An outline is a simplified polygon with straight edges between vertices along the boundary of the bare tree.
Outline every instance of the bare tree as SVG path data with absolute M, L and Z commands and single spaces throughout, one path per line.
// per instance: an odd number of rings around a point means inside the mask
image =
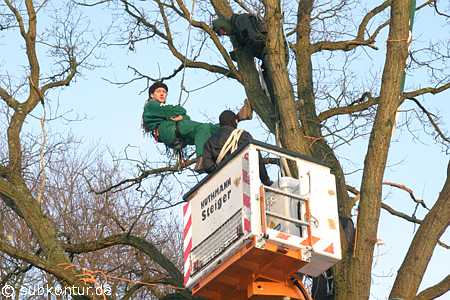
M 70 39 L 60 41 L 63 45 L 55 45 L 55 51 L 60 55 L 64 55 L 64 69 L 49 80 L 43 80 L 37 52 L 37 10 L 32 1 L 25 1 L 25 8 L 19 7 L 13 2 L 6 0 L 2 6 L 2 12 L 6 11 L 14 17 L 14 22 L 25 45 L 28 69 L 23 81 L 15 86 L 5 84 L 4 79 L 0 88 L 0 95 L 3 101 L 12 111 L 7 130 L 8 158 L 5 163 L 1 165 L 0 170 L 1 177 L 0 184 L 1 195 L 5 202 L 15 213 L 23 218 L 38 243 L 44 255 L 41 257 L 20 249 L 2 239 L 0 243 L 0 249 L 9 256 L 26 261 L 60 278 L 64 285 L 80 285 L 74 273 L 63 268 L 62 264 L 70 263 L 58 241 L 55 227 L 45 214 L 39 202 L 37 202 L 26 182 L 23 171 L 23 148 L 20 135 L 25 119 L 40 103 L 44 103 L 46 94 L 52 89 L 70 84 L 76 73 L 79 66 L 73 45 L 67 43 Z M 17 95 L 23 94 L 25 96 L 23 101 L 19 100 Z
M 343 238 L 343 261 L 335 267 L 336 299 L 368 299 L 370 290 L 373 255 L 381 209 L 420 225 L 396 278 L 390 297 L 406 299 L 436 297 L 449 291 L 448 276 L 436 285 L 418 293 L 418 289 L 434 249 L 445 230 L 450 218 L 449 175 L 438 198 L 423 220 L 400 212 L 382 202 L 383 179 L 393 132 L 400 109 L 412 103 L 414 116 L 446 151 L 450 142 L 436 115 L 423 104 L 423 97 L 445 92 L 450 88 L 448 40 L 431 43 L 425 47 L 409 38 L 414 11 L 433 10 L 437 19 L 448 20 L 448 9 L 435 0 L 425 1 L 412 8 L 408 0 L 384 1 L 368 9 L 358 7 L 359 1 L 302 1 L 297 2 L 266 0 L 262 2 L 213 0 L 198 2 L 194 12 L 184 1 L 148 1 L 104 0 L 80 3 L 84 5 L 109 5 L 114 9 L 122 9 L 128 25 L 122 43 L 133 49 L 141 41 L 152 39 L 163 42 L 180 66 L 171 74 L 160 76 L 170 79 L 189 67 L 236 80 L 243 88 L 260 118 L 273 134 L 277 133 L 284 147 L 313 156 L 331 165 L 336 175 L 340 217 L 350 219 L 353 206 L 358 206 L 357 235 L 350 248 Z M 192 299 L 190 292 L 183 289 L 176 240 L 163 237 L 176 235 L 176 224 L 167 232 L 158 229 L 155 239 L 152 227 L 160 221 L 154 211 L 176 204 L 164 190 L 168 178 L 174 178 L 178 166 L 157 166 L 140 161 L 139 174 L 132 178 L 125 178 L 100 164 L 91 169 L 73 160 L 57 159 L 42 177 L 42 148 L 31 139 L 28 147 L 21 134 L 25 120 L 42 103 L 47 103 L 50 91 L 70 84 L 83 65 L 90 67 L 88 59 L 98 42 L 90 45 L 80 45 L 79 19 L 60 23 L 60 30 L 39 40 L 36 30 L 37 13 L 48 6 L 48 0 L 36 5 L 30 0 L 21 4 L 5 0 L 0 15 L 0 30 L 17 30 L 23 40 L 28 63 L 26 75 L 19 80 L 6 76 L 1 77 L 0 93 L 7 131 L 1 142 L 7 148 L 0 160 L 0 196 L 6 206 L 2 210 L 0 249 L 2 270 L 0 283 L 16 281 L 17 286 L 45 279 L 53 284 L 83 286 L 91 283 L 78 280 L 83 271 L 76 266 L 105 270 L 110 279 L 119 279 L 119 283 L 112 283 L 115 297 L 144 297 L 149 293 L 160 299 Z M 274 99 L 268 97 L 261 84 L 255 59 L 242 49 L 237 49 L 235 63 L 228 52 L 229 42 L 220 39 L 210 27 L 211 18 L 245 11 L 255 13 L 265 20 L 267 29 L 267 69 L 273 79 Z M 369 139 L 359 188 L 349 187 L 337 150 L 341 144 L 349 144 L 368 135 Z M 384 65 L 366 75 L 364 85 L 355 83 L 355 70 L 352 65 L 361 63 L 360 56 L 380 50 L 384 52 Z M 430 86 L 404 90 L 405 74 L 413 75 L 419 70 L 428 70 Z M 43 74 L 36 48 L 48 47 L 50 55 L 57 59 L 57 68 Z M 188 25 L 192 35 L 190 43 L 177 30 L 179 24 Z M 134 187 L 146 197 L 143 204 L 135 194 L 128 194 Z M 135 69 L 137 77 L 151 81 L 155 78 Z M 96 192 L 90 197 L 81 197 L 86 188 Z M 217 61 L 208 60 L 210 52 L 216 54 Z M 77 185 L 80 176 L 88 187 Z M 170 252 L 162 240 L 172 243 Z M 19 220 L 14 227 L 9 220 Z M 292 58 L 288 64 L 286 50 Z M 153 185 L 146 186 L 148 177 Z M 67 213 L 72 207 L 77 213 Z
M 415 297 L 432 253 L 450 218 L 447 180 L 438 199 L 423 220 L 408 216 L 382 203 L 383 181 L 393 130 L 403 126 L 408 129 L 413 122 L 423 125 L 426 133 L 434 136 L 438 144 L 448 151 L 449 139 L 437 116 L 428 110 L 423 103 L 423 98 L 448 91 L 450 84 L 448 39 L 431 42 L 425 47 L 410 35 L 415 13 L 432 10 L 435 18 L 448 23 L 448 8 L 440 1 L 424 1 L 416 5 L 415 0 L 381 1 L 372 8 L 361 8 L 358 1 L 327 1 L 301 0 L 296 2 L 267 0 L 261 2 L 216 0 L 193 2 L 195 9 L 182 0 L 169 1 L 155 0 L 146 2 L 120 0 L 95 2 L 83 1 L 77 2 L 83 6 L 113 4 L 115 9 L 123 9 L 128 20 L 123 43 L 134 49 L 140 41 L 153 39 L 167 45 L 167 50 L 181 65 L 174 73 L 160 77 L 171 78 L 184 68 L 191 68 L 234 79 L 241 85 L 260 118 L 273 134 L 278 133 L 283 147 L 313 156 L 331 165 L 336 176 L 340 217 L 349 218 L 356 203 L 358 210 L 356 237 L 351 248 L 343 241 L 343 261 L 335 267 L 336 285 L 336 299 L 368 299 L 370 290 L 374 247 L 377 240 L 377 230 L 382 207 L 396 216 L 421 224 L 395 280 L 390 297 L 410 299 Z M 235 43 L 236 63 L 227 52 L 228 41 L 220 40 L 209 24 L 214 17 L 231 17 L 233 13 L 251 12 L 264 19 L 268 30 L 266 44 L 266 67 L 273 80 L 274 99 L 269 98 L 261 85 L 255 60 Z M 363 137 L 370 137 L 363 165 L 360 189 L 351 189 L 356 196 L 350 197 L 342 162 L 338 159 L 337 148 L 343 144 L 349 144 Z M 405 89 L 405 75 L 414 76 L 419 70 L 428 72 L 429 86 Z M 384 64 L 362 75 L 353 65 L 364 64 L 370 65 L 370 55 L 381 50 L 384 56 Z M 431 295 L 435 297 L 449 290 L 448 277 L 440 283 L 416 296 Z M 159 170 L 145 170 L 137 177 L 120 183 L 140 182 Z M 190 41 L 178 33 L 179 28 L 186 28 L 188 23 Z M 155 80 L 136 69 L 136 79 Z M 397 123 L 397 117 L 405 106 L 405 123 Z M 295 59 L 288 65 L 286 51 Z M 208 59 L 211 51 L 216 54 L 217 60 Z M 364 83 L 356 83 L 357 76 L 364 78 Z M 284 47 L 286 38 L 290 49 Z M 413 260 L 418 266 L 413 271 Z
M 48 1 L 16 1 L 4 0 L 0 7 L 0 29 L 5 32 L 13 32 L 21 42 L 25 61 L 24 73 L 20 75 L 14 70 L 5 70 L 3 65 L 0 73 L 0 109 L 1 113 L 0 166 L 0 286 L 8 284 L 16 289 L 16 297 L 22 287 L 32 288 L 44 284 L 60 288 L 78 288 L 75 299 L 104 299 L 104 295 L 99 295 L 88 289 L 105 280 L 112 290 L 111 299 L 162 297 L 173 290 L 188 295 L 181 287 L 181 274 L 171 258 L 176 262 L 179 244 L 178 224 L 161 218 L 157 211 L 168 205 L 167 186 L 150 185 L 140 190 L 101 194 L 89 193 L 92 188 L 103 189 L 122 178 L 118 166 L 108 166 L 92 156 L 80 157 L 77 142 L 73 138 L 61 139 L 48 133 L 46 126 L 52 119 L 62 117 L 57 111 L 52 113 L 52 91 L 69 86 L 81 71 L 95 68 L 98 61 L 94 55 L 105 38 L 105 34 L 91 35 L 87 22 L 74 5 Z M 41 137 L 27 131 L 28 120 L 35 118 L 34 114 L 40 115 Z M 37 20 L 41 17 L 49 20 L 48 27 L 38 33 Z M 153 200 L 142 206 L 145 197 Z

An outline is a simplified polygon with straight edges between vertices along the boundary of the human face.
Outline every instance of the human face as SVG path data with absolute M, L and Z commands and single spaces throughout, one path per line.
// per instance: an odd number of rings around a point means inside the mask
M 227 31 L 226 33 L 225 29 L 221 28 L 219 28 L 218 33 L 219 36 L 222 36 L 227 35 Z
M 156 89 L 151 95 L 152 98 L 160 103 L 164 103 L 166 102 L 167 92 L 163 87 L 160 87 Z

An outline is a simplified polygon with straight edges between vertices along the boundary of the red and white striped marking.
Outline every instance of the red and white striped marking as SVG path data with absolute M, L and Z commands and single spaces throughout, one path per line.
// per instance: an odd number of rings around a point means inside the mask
M 189 201 L 183 205 L 183 221 L 184 225 L 183 236 L 183 249 L 184 271 L 184 286 L 188 283 L 192 270 L 192 266 L 190 258 L 190 254 L 192 249 L 192 224 L 191 209 L 191 205 Z
M 243 219 L 243 227 L 244 233 L 252 232 L 251 231 L 251 223 L 250 219 L 251 215 L 251 208 L 250 187 L 249 162 L 249 154 L 248 152 L 243 155 L 242 170 L 243 192 L 243 207 L 242 211 Z

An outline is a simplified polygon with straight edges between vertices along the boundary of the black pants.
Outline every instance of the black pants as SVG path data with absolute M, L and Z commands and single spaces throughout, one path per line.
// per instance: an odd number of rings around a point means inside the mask
M 258 152 L 259 170 L 259 176 L 261 181 L 264 185 L 269 186 L 273 183 L 272 182 L 269 177 L 262 157 L 261 153 Z

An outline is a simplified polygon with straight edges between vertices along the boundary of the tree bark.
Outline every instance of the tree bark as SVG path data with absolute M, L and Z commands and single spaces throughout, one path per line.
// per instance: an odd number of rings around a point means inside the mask
M 413 299 L 416 294 L 424 274 L 440 236 L 444 233 L 446 229 L 450 224 L 450 163 L 447 170 L 447 179 L 439 195 L 438 199 L 431 210 L 426 216 L 415 235 L 404 260 L 399 270 L 390 294 L 390 298 L 401 298 L 406 300 Z
M 297 14 L 297 39 L 295 48 L 296 56 L 296 64 L 298 99 L 299 114 L 302 125 L 303 133 L 309 141 L 308 143 L 311 150 L 311 154 L 316 158 L 328 164 L 331 168 L 336 178 L 339 215 L 345 217 L 350 217 L 351 211 L 353 204 L 349 199 L 347 192 L 344 173 L 338 159 L 323 137 L 321 130 L 321 122 L 317 115 L 314 92 L 312 59 L 313 51 L 311 40 L 311 16 L 314 0 L 303 0 L 299 2 Z
M 300 129 L 292 85 L 289 79 L 289 74 L 287 68 L 285 40 L 283 30 L 283 19 L 281 13 L 280 1 L 275 0 L 265 0 L 264 3 L 266 9 L 265 18 L 267 30 L 266 47 L 266 58 L 267 70 L 270 74 L 274 90 L 275 103 L 278 115 L 283 117 L 279 119 L 282 146 L 285 148 L 306 154 L 310 154 L 310 150 Z
M 446 293 L 450 290 L 450 275 L 447 275 L 442 281 L 435 285 L 426 289 L 418 294 L 414 299 L 415 300 L 425 300 L 434 299 L 445 294 Z
M 358 219 L 357 224 L 357 235 L 354 255 L 351 264 L 348 281 L 348 294 L 337 299 L 368 299 L 371 285 L 371 274 L 374 246 L 377 240 L 377 231 L 381 207 L 382 191 L 382 181 L 385 169 L 392 132 L 395 125 L 395 116 L 398 106 L 401 93 L 401 83 L 404 76 L 408 49 L 409 25 L 409 9 L 410 1 L 406 0 L 393 1 L 391 7 L 390 28 L 388 37 L 386 59 L 383 72 L 379 103 L 366 154 L 362 179 Z

